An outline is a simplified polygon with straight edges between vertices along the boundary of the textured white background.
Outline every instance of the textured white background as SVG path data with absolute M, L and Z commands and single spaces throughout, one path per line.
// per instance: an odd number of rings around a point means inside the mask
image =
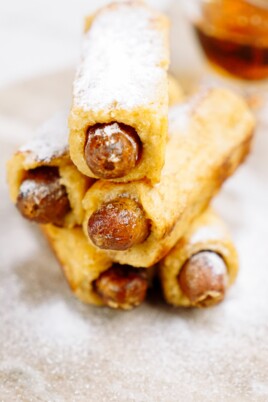
M 84 15 L 91 12 L 97 6 L 110 2 L 106 0 L 37 0 L 25 0 L 23 1 L 15 0 L 3 1 L 0 2 L 0 31 L 1 65 L 0 86 L 22 79 L 31 78 L 41 73 L 53 72 L 67 66 L 72 66 L 79 56 L 80 46 L 80 35 L 82 31 L 82 23 Z M 162 10 L 168 11 L 176 21 L 176 30 L 180 28 L 181 22 L 177 19 L 180 12 L 180 8 L 181 0 L 149 0 L 148 2 Z
M 144 402 L 217 401 L 268 401 L 268 264 L 267 260 L 268 146 L 268 125 L 264 118 L 260 122 L 253 151 L 247 162 L 227 184 L 216 201 L 216 207 L 230 226 L 240 254 L 241 272 L 237 282 L 222 305 L 207 311 L 183 311 L 170 308 L 154 297 L 140 308 L 128 313 L 124 313 L 84 306 L 73 298 L 51 253 L 34 226 L 22 220 L 9 200 L 5 183 L 5 162 L 16 146 L 32 135 L 36 126 L 65 103 L 69 102 L 74 65 L 78 58 L 83 14 L 102 2 L 76 0 L 20 0 L 0 1 L 0 46 L 1 50 L 0 85 L 0 310 L 0 401 L 136 401 Z M 173 34 L 172 38 L 173 60 L 172 68 L 186 87 L 195 80 L 200 71 L 200 59 L 179 9 L 180 1 L 151 1 L 163 7 L 167 4 L 173 20 Z

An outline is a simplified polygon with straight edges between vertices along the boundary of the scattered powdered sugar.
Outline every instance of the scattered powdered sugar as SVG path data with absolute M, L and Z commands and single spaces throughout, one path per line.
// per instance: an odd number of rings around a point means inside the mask
M 140 307 L 130 312 L 119 312 L 84 305 L 74 298 L 50 250 L 41 237 L 35 226 L 23 220 L 10 202 L 4 182 L 4 161 L 12 151 L 12 146 L 0 140 L 0 183 L 1 215 L 0 238 L 1 247 L 0 266 L 0 400 L 4 402 L 16 401 L 91 402 L 112 401 L 144 402 L 161 401 L 176 402 L 180 401 L 195 402 L 200 400 L 210 402 L 268 402 L 268 297 L 267 240 L 268 236 L 267 215 L 267 184 L 268 122 L 259 125 L 252 154 L 246 163 L 232 179 L 227 182 L 216 201 L 216 207 L 229 225 L 239 253 L 241 267 L 236 284 L 230 290 L 225 301 L 217 307 L 206 310 L 178 309 L 166 306 L 157 295 L 151 294 L 149 300 Z
M 200 253 L 196 254 L 191 257 L 191 264 L 195 264 L 197 268 L 204 267 L 210 268 L 214 275 L 221 275 L 226 273 L 226 265 L 223 259 L 217 254 L 213 252 L 207 251 L 202 251 L 200 255 Z M 198 276 L 193 276 L 192 279 L 192 287 L 195 288 L 196 284 L 194 281 L 198 281 L 199 280 Z
M 21 147 L 19 151 L 27 153 L 26 161 L 29 163 L 32 161 L 45 162 L 49 162 L 54 158 L 59 157 L 64 154 L 68 152 L 68 138 L 69 134 L 68 125 L 68 111 L 62 111 L 57 114 L 41 126 L 36 135 L 29 143 Z
M 54 202 L 55 202 L 63 196 L 64 192 L 63 188 L 59 185 L 59 180 L 54 181 L 49 183 L 49 187 L 45 182 L 40 181 L 36 182 L 36 180 L 27 179 L 22 182 L 20 189 L 20 196 L 26 199 L 29 195 L 32 203 L 32 200 L 36 206 L 37 205 L 41 204 L 43 200 L 47 197 L 53 198 Z
M 192 244 L 205 241 L 212 239 L 220 239 L 222 236 L 223 232 L 220 228 L 211 226 L 204 226 L 202 227 L 201 227 L 192 235 L 190 240 Z
M 51 183 L 49 187 L 46 185 L 41 185 L 40 187 L 40 183 L 36 183 L 36 182 L 37 181 L 28 179 L 23 181 L 20 187 L 20 195 L 26 198 L 29 194 L 34 201 L 37 205 L 40 201 L 40 199 L 44 198 L 51 194 L 51 191 L 53 191 L 53 187 L 57 187 L 59 186 L 55 183 Z
M 2 401 L 54 401 L 59 402 L 108 401 L 166 401 L 171 402 L 205 400 L 209 402 L 250 401 L 266 402 L 268 398 L 267 380 L 268 376 L 268 295 L 267 288 L 268 278 L 266 245 L 268 234 L 266 220 L 267 179 L 263 170 L 268 150 L 268 137 L 264 135 L 266 128 L 258 135 L 252 157 L 232 180 L 228 182 L 217 201 L 217 207 L 230 226 L 237 245 L 241 262 L 241 270 L 236 284 L 230 290 L 225 301 L 217 307 L 206 310 L 187 310 L 168 307 L 154 295 L 141 307 L 130 312 L 119 312 L 84 305 L 74 298 L 51 252 L 34 226 L 21 219 L 8 199 L 6 191 L 0 181 L 1 217 L 0 292 L 0 393 Z M 0 160 L 8 153 L 1 143 Z M 261 218 L 256 219 L 256 209 Z
M 198 105 L 207 95 L 212 88 L 211 86 L 201 87 L 197 94 L 188 99 L 183 103 L 176 105 L 172 106 L 169 110 L 169 132 L 171 135 L 179 132 L 183 134 L 187 135 L 187 129 L 190 122 L 191 115 L 193 114 Z
M 106 158 L 107 162 L 116 163 L 121 161 L 121 156 L 123 152 L 122 148 L 122 144 L 120 142 L 114 134 L 118 134 L 118 133 L 122 132 L 120 125 L 116 122 L 113 123 L 108 125 L 104 125 L 94 130 L 94 137 L 101 137 L 102 141 L 104 141 L 104 143 L 106 147 L 106 149 L 109 149 L 109 154 Z M 128 141 L 133 145 L 131 146 L 135 149 L 137 145 L 135 141 L 132 137 L 133 136 L 128 136 Z
M 108 137 L 112 136 L 113 134 L 117 134 L 120 129 L 119 123 L 115 122 L 113 124 L 105 125 L 102 127 L 101 128 L 97 128 L 94 133 L 95 136 L 103 136 L 103 133 Z
M 74 84 L 74 106 L 80 107 L 86 110 L 90 109 L 95 111 L 116 108 L 132 109 L 141 105 L 154 105 L 162 92 L 166 72 L 168 56 L 164 38 L 155 21 L 158 15 L 139 2 L 129 2 L 121 4 L 116 3 L 100 11 L 96 16 L 90 29 L 86 32 L 83 45 L 82 60 L 77 72 Z
M 169 119 L 168 117 L 169 125 L 169 134 L 178 133 L 178 132 L 182 133 L 187 132 L 187 128 L 190 120 L 190 117 L 192 109 L 190 106 L 190 103 L 183 103 L 183 104 L 172 106 L 169 110 Z

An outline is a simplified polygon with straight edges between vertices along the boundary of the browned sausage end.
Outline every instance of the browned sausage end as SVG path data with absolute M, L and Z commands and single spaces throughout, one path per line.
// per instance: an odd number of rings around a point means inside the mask
M 126 197 L 120 197 L 112 201 L 105 203 L 96 211 L 91 215 L 88 221 L 88 234 L 93 243 L 98 247 L 102 249 L 119 250 L 125 250 L 135 245 L 144 242 L 149 235 L 150 229 L 149 222 L 142 208 L 136 201 Z
M 89 128 L 87 132 L 87 139 L 84 152 L 86 163 L 91 170 L 98 178 L 107 179 L 121 178 L 127 175 L 137 164 L 141 155 L 141 142 L 135 130 L 131 127 L 122 123 L 113 122 L 108 124 L 97 124 Z
M 202 307 L 208 307 L 218 303 L 224 299 L 227 283 L 227 276 L 228 274 L 226 265 L 221 256 L 214 252 L 208 251 L 203 251 L 194 255 L 185 263 L 178 276 L 179 285 L 182 291 L 189 299 L 193 306 Z
M 148 280 L 146 270 L 141 268 L 135 268 L 128 266 L 115 265 L 101 274 L 98 279 L 94 282 L 93 287 L 95 291 L 101 298 L 105 305 L 113 308 L 130 309 L 139 305 L 145 299 L 148 286 Z
M 16 205 L 23 217 L 29 220 L 42 224 L 50 223 L 61 226 L 65 216 L 70 211 L 70 205 L 66 189 L 60 182 L 59 173 L 57 167 L 49 167 L 40 167 L 28 171 L 20 187 Z

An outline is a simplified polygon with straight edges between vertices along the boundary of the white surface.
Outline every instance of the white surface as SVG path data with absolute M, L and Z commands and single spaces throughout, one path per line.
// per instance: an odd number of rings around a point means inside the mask
M 58 112 L 59 105 L 57 97 L 61 90 L 62 98 L 60 108 L 69 107 L 74 70 L 81 53 L 84 16 L 94 10 L 102 4 L 106 4 L 109 0 L 55 0 L 10 0 L 8 1 L 0 1 L 0 36 L 1 58 L 0 90 L 1 106 L 2 112 L 0 130 L 0 138 L 4 138 L 18 145 L 33 135 L 33 129 L 42 123 L 43 119 L 49 118 L 53 113 Z M 201 69 L 200 56 L 190 28 L 182 14 L 182 0 L 148 0 L 149 4 L 166 11 L 171 18 L 171 69 L 173 73 L 183 75 L 184 79 L 182 84 L 186 87 L 194 85 L 192 78 L 191 69 Z M 28 80 L 35 81 L 36 98 L 32 104 L 27 103 Z M 4 100 L 12 95 L 12 103 Z M 58 79 L 50 79 L 54 75 Z M 44 77 L 41 81 L 40 76 Z
M 10 0 L 0 2 L 0 31 L 1 65 L 0 85 L 5 85 L 18 80 L 32 77 L 44 72 L 48 73 L 75 63 L 79 56 L 80 52 L 80 37 L 83 27 L 83 18 L 85 14 L 94 10 L 97 4 L 106 3 L 102 0 L 95 1 L 71 0 L 37 0 Z
M 1 59 L 0 87 L 24 79 L 32 78 L 41 74 L 54 72 L 76 64 L 79 58 L 81 49 L 81 35 L 83 28 L 84 16 L 103 4 L 109 3 L 109 0 L 23 0 L 11 0 L 7 1 L 1 0 L 0 5 L 0 37 Z M 168 12 L 173 21 L 173 66 L 175 70 L 180 64 L 187 72 L 188 66 L 198 62 L 194 49 L 185 45 L 188 33 L 187 24 L 181 19 L 181 6 L 182 0 L 147 0 L 148 4 Z M 176 57 L 175 48 L 181 50 Z M 178 46 L 177 37 L 181 41 Z
M 236 176 L 228 182 L 216 202 L 217 208 L 230 226 L 240 253 L 241 271 L 237 282 L 222 305 L 207 311 L 183 311 L 170 308 L 153 298 L 140 308 L 128 313 L 117 312 L 83 305 L 74 299 L 51 253 L 33 225 L 23 221 L 10 202 L 5 183 L 5 162 L 15 147 L 31 136 L 36 125 L 69 102 L 73 70 L 67 67 L 73 64 L 78 54 L 81 19 L 85 6 L 93 6 L 93 1 L 12 0 L 0 3 L 1 84 L 5 86 L 0 95 L 0 277 L 0 401 L 99 402 L 105 401 L 166 402 L 216 401 L 266 402 L 268 398 L 268 307 L 267 218 L 268 186 L 267 181 L 268 123 L 263 122 L 258 131 L 252 155 Z M 192 80 L 198 64 L 189 62 L 197 57 L 182 23 L 174 24 L 173 45 L 177 43 L 173 66 L 184 83 L 188 77 Z M 173 18 L 179 22 L 180 15 L 174 4 Z

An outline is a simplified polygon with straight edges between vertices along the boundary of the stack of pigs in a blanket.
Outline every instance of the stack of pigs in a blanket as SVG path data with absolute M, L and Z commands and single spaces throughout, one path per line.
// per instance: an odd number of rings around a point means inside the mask
M 159 280 L 167 303 L 177 306 L 209 307 L 223 300 L 227 290 L 236 278 L 238 270 L 237 253 L 225 225 L 209 205 L 227 178 L 231 176 L 249 153 L 254 130 L 254 120 L 244 100 L 228 90 L 214 87 L 200 90 L 189 99 L 184 99 L 180 86 L 168 73 L 169 63 L 169 23 L 166 17 L 138 1 L 113 3 L 100 9 L 92 16 L 86 19 L 82 58 L 74 80 L 71 112 L 60 112 L 43 125 L 34 139 L 16 152 L 8 163 L 8 179 L 11 197 L 23 217 L 40 225 L 62 267 L 70 287 L 78 298 L 87 303 L 125 309 L 130 309 L 141 304 L 146 297 L 147 290 Z

